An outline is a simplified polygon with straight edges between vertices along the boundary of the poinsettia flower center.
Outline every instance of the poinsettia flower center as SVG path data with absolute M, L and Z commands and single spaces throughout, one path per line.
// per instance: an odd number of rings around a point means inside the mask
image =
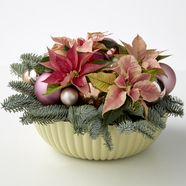
M 74 70 L 70 72 L 70 74 L 74 79 L 74 77 L 78 77 L 79 75 L 79 73 L 75 70 Z

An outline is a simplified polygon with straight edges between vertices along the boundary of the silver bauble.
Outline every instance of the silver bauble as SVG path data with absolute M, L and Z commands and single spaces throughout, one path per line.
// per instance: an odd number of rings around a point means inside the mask
M 37 74 L 35 70 L 33 69 L 31 70 L 29 70 L 25 71 L 22 77 L 23 81 L 25 82 L 34 84 L 36 80 L 37 76 Z
M 63 104 L 67 105 L 68 106 L 74 105 L 77 101 L 78 99 L 78 92 L 73 88 L 67 88 L 63 89 L 61 93 L 60 98 Z

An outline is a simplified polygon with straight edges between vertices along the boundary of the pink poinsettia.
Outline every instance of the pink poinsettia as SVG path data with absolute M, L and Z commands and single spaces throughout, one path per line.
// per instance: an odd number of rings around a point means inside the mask
M 150 75 L 148 74 L 142 73 L 142 69 L 135 57 L 130 55 L 126 55 L 126 56 L 121 57 L 119 61 L 118 62 L 118 67 L 115 71 L 119 74 L 118 76 L 115 80 L 115 84 L 111 85 L 107 94 L 103 108 L 103 114 L 111 110 L 114 110 L 120 107 L 125 103 L 126 99 L 127 95 L 128 96 L 135 102 L 141 99 L 146 100 L 144 101 L 152 102 L 156 100 L 160 97 L 160 93 L 158 89 L 154 83 L 150 81 Z
M 161 69 L 161 67 L 156 59 L 161 52 L 158 51 L 154 49 L 147 50 L 147 46 L 143 38 L 138 35 L 134 38 L 134 39 L 132 43 L 132 47 L 131 45 L 124 42 L 123 43 L 129 54 L 134 56 L 141 64 L 141 66 L 145 69 Z
M 102 41 L 105 37 L 111 35 L 106 32 L 91 32 L 93 33 L 88 33 L 88 34 L 87 38 L 92 40 L 93 42 L 97 42 Z
M 52 37 L 53 41 L 54 41 L 59 45 L 70 48 L 76 43 L 77 47 L 77 51 L 80 52 L 92 52 L 93 44 L 93 43 L 92 39 L 84 40 L 86 39 L 80 38 L 79 38 L 75 40 L 76 39 L 72 39 L 65 37 Z
M 68 50 L 66 56 L 60 55 L 49 49 L 48 51 L 49 55 L 49 62 L 41 63 L 46 67 L 52 69 L 53 71 L 51 74 L 44 82 L 50 84 L 59 84 L 64 87 L 69 85 L 71 84 L 75 86 L 78 90 L 84 94 L 87 94 L 89 91 L 89 86 L 85 76 L 86 74 L 97 71 L 98 70 L 103 67 L 103 65 L 95 64 L 90 61 L 90 58 L 95 54 L 93 53 L 78 53 L 76 43 Z
M 77 47 L 77 51 L 80 52 L 92 52 L 93 50 L 93 46 L 95 42 L 101 41 L 109 34 L 107 34 L 100 32 L 95 32 L 93 33 L 88 33 L 87 39 L 86 40 L 82 38 L 73 39 L 66 37 L 52 37 L 53 41 L 57 42 L 56 43 L 53 47 L 53 48 L 56 53 L 56 45 L 57 47 L 57 53 L 65 54 L 65 47 L 71 48 L 76 42 Z

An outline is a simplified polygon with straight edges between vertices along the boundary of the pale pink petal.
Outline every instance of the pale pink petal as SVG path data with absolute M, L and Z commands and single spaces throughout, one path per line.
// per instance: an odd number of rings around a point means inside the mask
M 84 41 L 84 43 L 83 44 L 78 46 L 77 50 L 79 51 L 77 52 L 92 52 L 93 45 L 93 41 L 91 39 Z
M 88 37 L 87 35 L 88 39 L 92 39 L 94 43 L 95 42 L 102 41 L 106 36 L 111 35 L 105 32 L 94 32 L 92 33 L 88 33 Z
M 115 85 L 111 85 L 109 88 L 109 90 L 107 94 L 103 108 L 103 113 L 101 114 L 103 114 L 111 110 L 114 110 L 120 107 L 125 103 L 126 97 L 126 92 L 119 88 Z
M 156 59 L 161 52 L 156 50 L 157 49 L 148 49 L 150 50 L 146 50 L 146 54 L 144 60 L 143 58 L 144 61 L 148 59 Z
M 144 42 L 143 38 L 138 35 L 134 38 L 134 39 L 132 43 L 133 49 L 134 53 L 135 51 L 135 57 L 138 58 L 136 59 L 140 61 L 141 60 L 145 57 L 146 51 L 146 47 L 147 47 L 145 42 Z
M 134 84 L 139 81 L 150 80 L 151 76 L 150 74 L 143 73 L 135 76 L 134 76 L 132 80 L 131 81 L 132 84 Z
M 61 55 L 66 56 L 67 51 L 65 50 L 65 46 L 60 44 L 55 43 L 51 49 L 53 51 L 57 54 Z
M 132 89 L 128 92 L 128 96 L 131 97 L 132 101 L 135 102 L 139 100 L 140 96 L 140 92 L 138 88 L 134 88 Z
M 128 74 L 129 70 L 133 75 L 134 73 L 137 74 L 141 72 L 141 68 L 136 59 L 134 59 L 136 58 L 130 55 L 126 55 L 122 57 L 121 57 L 119 61 L 118 62 L 119 65 L 121 70 L 121 74 L 125 75 Z
M 90 92 L 90 88 L 85 76 L 80 76 L 76 78 L 73 78 L 71 81 L 71 82 L 78 90 L 84 94 L 86 94 Z
M 71 47 L 71 45 L 73 45 L 75 41 L 75 40 L 70 39 L 72 38 L 64 37 L 52 37 L 52 40 L 63 45 L 68 46 L 66 47 Z
M 125 79 L 123 75 L 119 75 L 115 80 L 116 81 L 114 81 L 116 85 L 120 88 L 124 88 L 126 86 L 125 83 Z
M 158 89 L 154 83 L 153 85 L 153 82 L 146 80 L 142 81 L 140 81 L 135 84 L 134 87 L 135 88 L 139 88 L 141 97 L 145 100 L 149 102 L 151 102 L 155 101 L 160 97 L 160 93 Z
M 149 59 L 151 58 L 147 59 L 147 60 L 142 62 L 142 66 L 144 69 L 148 69 L 159 68 L 161 69 L 161 67 L 159 63 L 156 59 L 151 59 L 153 58 Z
M 122 42 L 126 49 L 129 54 L 132 55 L 136 57 L 135 54 L 133 47 L 131 45 L 124 42 Z

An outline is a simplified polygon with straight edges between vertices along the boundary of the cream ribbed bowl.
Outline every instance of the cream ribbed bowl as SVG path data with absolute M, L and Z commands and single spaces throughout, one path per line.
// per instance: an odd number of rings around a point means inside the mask
M 75 134 L 71 123 L 67 122 L 60 121 L 58 122 L 46 125 L 41 125 L 35 124 L 36 129 L 43 139 L 55 149 L 61 153 L 77 158 L 93 160 L 109 160 L 122 158 L 131 156 L 143 151 L 150 146 L 159 135 L 161 131 L 157 131 L 154 139 L 153 140 L 146 137 L 140 133 L 136 132 L 128 133 L 120 133 L 115 126 L 109 126 L 109 130 L 112 138 L 113 148 L 111 151 L 104 145 L 104 140 L 100 135 L 97 139 L 92 139 L 88 134 L 80 135 Z

